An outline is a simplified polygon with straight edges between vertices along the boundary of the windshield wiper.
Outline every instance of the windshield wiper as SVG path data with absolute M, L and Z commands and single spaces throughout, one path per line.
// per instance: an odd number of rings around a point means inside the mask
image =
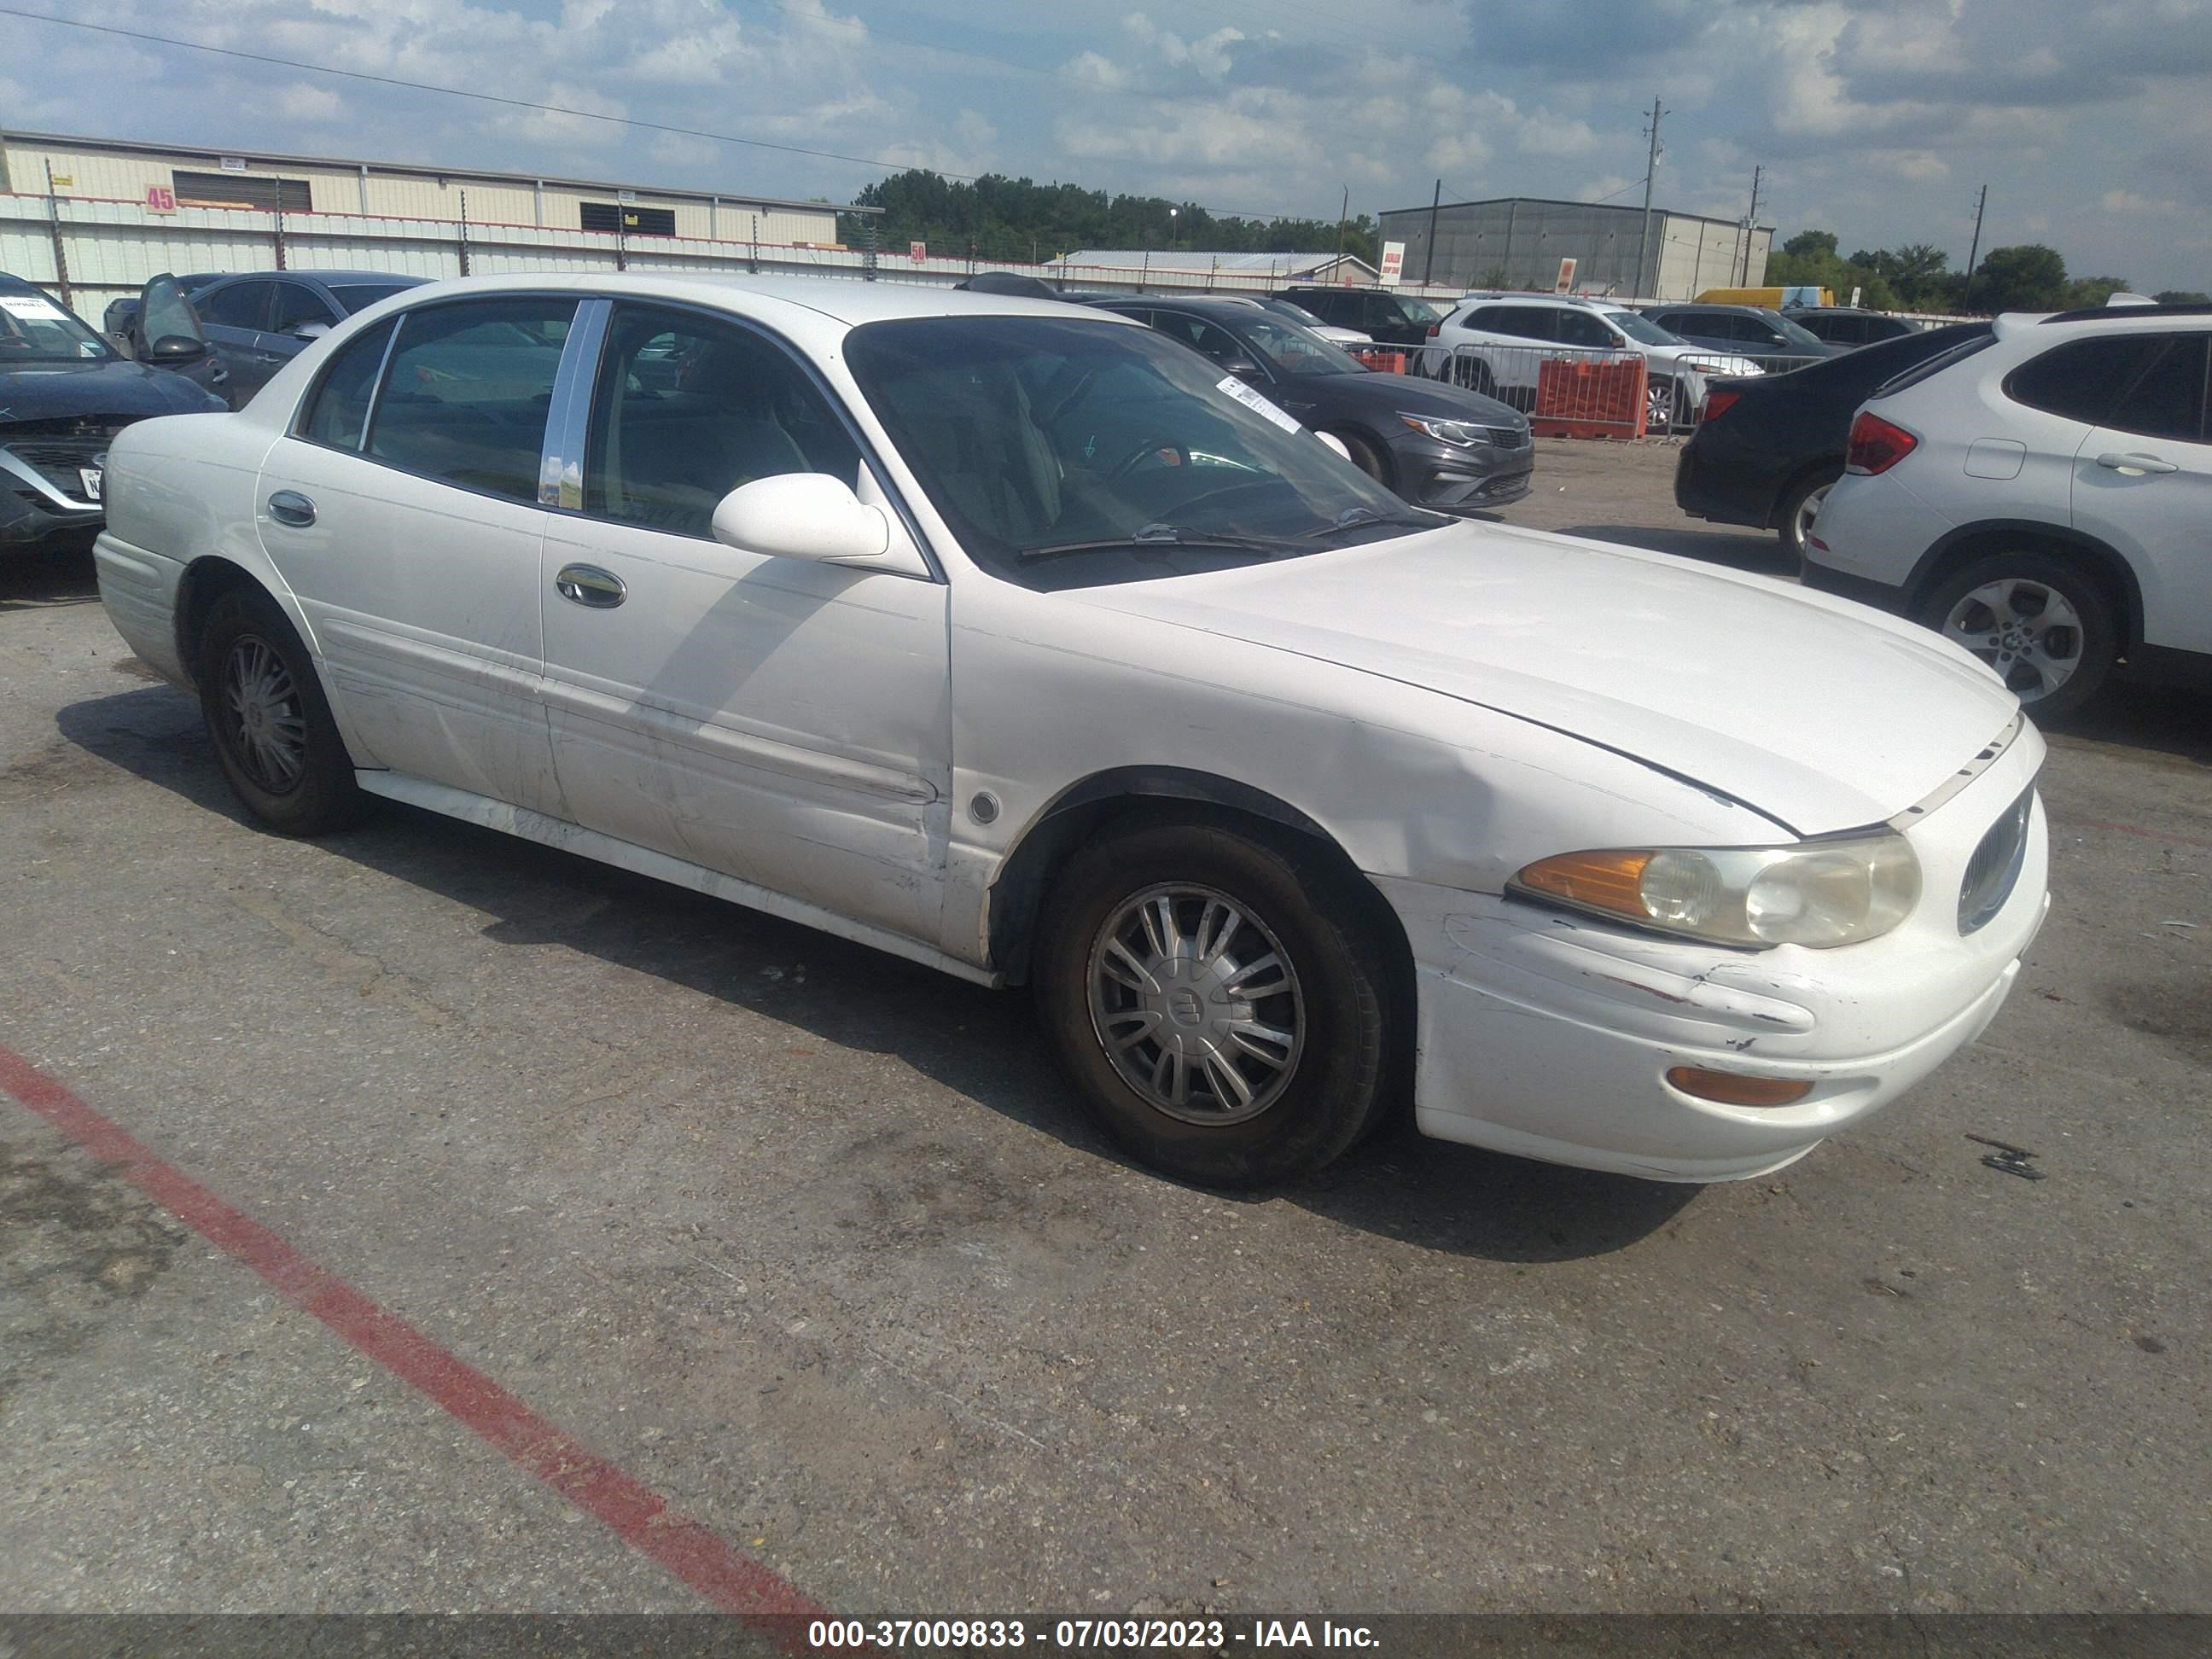
M 1262 537 L 1227 531 L 1211 531 L 1158 522 L 1148 524 L 1127 535 L 1051 544 L 1020 550 L 1016 556 L 1023 562 L 1070 554 L 1136 547 L 1176 547 L 1250 550 L 1273 555 L 1296 549 L 1297 542 L 1285 538 Z
M 1314 539 L 1351 530 L 1381 525 L 1393 525 L 1426 529 L 1438 527 L 1449 520 L 1440 515 L 1395 513 L 1367 506 L 1354 506 L 1340 514 L 1334 523 L 1304 533 L 1303 539 Z

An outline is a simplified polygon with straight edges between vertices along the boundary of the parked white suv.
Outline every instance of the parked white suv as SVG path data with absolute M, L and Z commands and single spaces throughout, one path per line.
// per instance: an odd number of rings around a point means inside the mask
M 1707 377 L 1759 375 L 1762 368 L 1749 358 L 1694 346 L 1633 311 L 1609 301 L 1537 295 L 1478 295 L 1464 299 L 1431 333 L 1431 344 L 1451 349 L 1447 362 L 1441 352 L 1427 366 L 1429 372 L 1528 409 L 1532 408 L 1542 362 L 1627 352 L 1640 353 L 1647 361 L 1647 428 L 1656 431 L 1692 422 L 1705 401 Z
M 1945 634 L 1988 664 L 2042 720 L 2062 716 L 2087 701 L 2118 661 L 2162 678 L 2212 678 L 2212 428 L 2207 428 L 2208 359 L 2212 359 L 2212 306 L 2117 308 L 1998 319 L 1992 337 L 1935 359 L 1881 387 L 1856 416 L 1844 477 L 1826 497 L 1807 544 L 1805 582 L 1910 616 Z

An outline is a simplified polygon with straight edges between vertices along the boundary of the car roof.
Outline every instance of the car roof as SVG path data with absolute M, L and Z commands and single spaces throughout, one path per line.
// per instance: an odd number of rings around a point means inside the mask
M 1180 308 L 1206 316 L 1241 317 L 1249 321 L 1256 304 L 1235 296 L 1209 295 L 1186 296 L 1170 294 L 1101 296 L 1085 303 L 1109 309 L 1128 306 Z
M 1662 311 L 1680 313 L 1747 314 L 1763 317 L 1771 314 L 1767 308 L 1753 305 L 1727 302 L 1683 301 L 1680 302 L 1656 302 L 1643 308 L 1647 313 Z
M 2097 307 L 2050 313 L 2008 312 L 1996 319 L 1996 331 L 2001 341 L 2020 337 L 2031 331 L 2055 326 L 2063 331 L 2144 332 L 2203 328 L 2212 317 L 2212 306 L 2193 304 L 2172 306 Z
M 366 270 L 314 268 L 245 271 L 185 277 L 179 280 L 210 283 L 252 279 L 303 281 L 330 286 L 342 286 L 357 283 L 396 283 L 410 287 L 425 284 L 437 279 L 411 274 Z
M 2171 319 L 2180 322 L 2212 316 L 2212 303 L 2191 302 L 2171 304 L 2112 306 L 2079 308 L 2045 315 L 2039 319 L 2043 325 L 2087 322 L 2106 323 L 2125 319 L 2153 324 Z

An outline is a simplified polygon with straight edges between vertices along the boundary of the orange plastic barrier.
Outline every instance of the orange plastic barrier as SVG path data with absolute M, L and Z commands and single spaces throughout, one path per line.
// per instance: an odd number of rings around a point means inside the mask
M 1370 346 L 1351 347 L 1351 354 L 1373 372 L 1401 374 L 1406 372 L 1406 354 L 1401 351 Z
M 1532 426 L 1536 435 L 1624 439 L 1637 438 L 1644 434 L 1647 413 L 1645 361 L 1639 356 L 1617 361 L 1551 360 L 1540 363 Z

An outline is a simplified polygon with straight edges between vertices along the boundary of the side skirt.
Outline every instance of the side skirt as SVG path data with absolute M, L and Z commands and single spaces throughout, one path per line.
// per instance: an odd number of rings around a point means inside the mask
M 822 931 L 985 987 L 997 988 L 1005 983 L 1003 974 L 957 959 L 935 948 L 743 880 L 553 817 L 466 791 L 384 770 L 356 769 L 356 782 L 365 792 L 529 840 Z

